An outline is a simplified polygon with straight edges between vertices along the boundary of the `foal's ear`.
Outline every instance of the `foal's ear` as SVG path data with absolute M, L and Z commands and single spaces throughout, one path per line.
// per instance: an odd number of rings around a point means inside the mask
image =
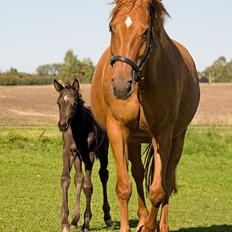
M 80 87 L 79 81 L 76 79 L 75 79 L 72 85 L 76 91 L 79 91 Z
M 56 91 L 61 92 L 64 88 L 62 84 L 61 84 L 55 79 L 53 82 L 54 86 L 56 90 Z

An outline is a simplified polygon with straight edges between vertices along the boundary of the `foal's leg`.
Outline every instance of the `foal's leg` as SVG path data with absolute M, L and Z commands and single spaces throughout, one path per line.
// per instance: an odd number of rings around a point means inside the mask
M 89 229 L 89 224 L 92 217 L 91 206 L 91 199 L 93 191 L 93 186 L 91 180 L 91 176 L 94 159 L 94 155 L 95 154 L 91 153 L 86 155 L 89 156 L 83 160 L 85 164 L 85 174 L 83 188 L 84 193 L 86 197 L 86 207 L 84 215 L 84 223 L 82 229 L 87 232 Z
M 109 174 L 107 167 L 108 167 L 108 142 L 105 142 L 99 151 L 99 155 L 100 167 L 99 174 L 102 185 L 103 191 L 103 207 L 102 207 L 104 214 L 104 219 L 105 223 L 107 226 L 111 226 L 112 224 L 112 220 L 110 214 L 110 206 L 108 202 L 107 191 L 107 185 Z
M 164 136 L 160 136 L 158 142 L 154 137 L 152 140 L 152 144 L 154 148 L 154 156 L 155 154 L 154 162 L 154 166 L 153 181 L 149 189 L 149 198 L 152 204 L 152 207 L 145 225 L 142 229 L 142 232 L 150 232 L 157 228 L 157 222 L 156 220 L 160 204 L 165 199 L 166 195 L 166 182 L 167 166 L 171 151 L 172 137 L 171 133 L 166 133 L 162 135 Z
M 129 158 L 131 162 L 131 169 L 132 175 L 135 181 L 137 189 L 138 199 L 138 210 L 137 214 L 139 218 L 139 220 L 138 224 L 136 228 L 136 231 L 140 231 L 138 230 L 145 224 L 147 216 L 148 216 L 148 212 L 145 201 L 143 186 L 144 176 L 144 169 L 143 164 L 141 158 L 141 144 L 129 144 L 128 147 Z
M 109 139 L 111 144 L 115 162 L 116 164 L 117 183 L 116 186 L 116 193 L 118 197 L 120 209 L 120 232 L 130 232 L 129 224 L 128 219 L 128 203 L 131 196 L 132 190 L 132 184 L 128 174 L 128 153 L 126 140 L 125 136 L 123 139 L 122 129 L 118 122 L 113 119 L 114 118 L 109 116 L 107 119 L 107 131 Z
M 171 154 L 168 163 L 166 180 L 167 186 L 167 194 L 165 198 L 162 203 L 162 207 L 160 225 L 160 232 L 167 232 L 169 231 L 168 226 L 168 207 L 169 199 L 171 195 L 176 189 L 176 167 L 180 159 L 182 153 L 184 141 L 185 133 L 184 131 L 182 134 L 177 137 L 178 138 L 173 139 L 172 146 Z
M 61 177 L 62 198 L 61 215 L 62 216 L 61 229 L 62 232 L 68 232 L 70 229 L 70 227 L 68 219 L 69 212 L 68 205 L 68 190 L 70 183 L 71 178 L 70 177 L 70 171 L 72 166 L 73 160 L 72 152 L 68 149 L 64 148 L 63 157 L 63 169 Z
M 80 200 L 81 192 L 83 184 L 84 176 L 83 176 L 81 164 L 82 162 L 79 157 L 80 156 L 76 156 L 76 159 L 74 161 L 74 165 L 76 172 L 74 179 L 74 183 L 76 188 L 76 203 L 74 211 L 73 219 L 71 223 L 71 228 L 76 228 L 80 217 Z

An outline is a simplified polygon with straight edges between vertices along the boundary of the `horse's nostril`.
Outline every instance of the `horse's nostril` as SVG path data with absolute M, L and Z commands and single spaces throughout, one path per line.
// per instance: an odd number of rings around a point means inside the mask
M 128 81 L 127 93 L 128 92 L 129 94 L 132 88 L 132 81 Z
M 58 125 L 59 129 L 62 131 L 68 130 L 67 129 L 69 125 L 68 122 L 60 122 L 59 120 Z

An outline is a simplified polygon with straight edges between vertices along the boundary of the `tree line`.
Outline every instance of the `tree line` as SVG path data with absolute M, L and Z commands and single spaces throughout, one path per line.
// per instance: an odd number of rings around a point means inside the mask
M 0 71 L 0 85 L 36 85 L 51 84 L 55 78 L 61 80 L 65 83 L 66 82 L 71 82 L 75 79 L 77 79 L 82 83 L 90 83 L 92 78 L 95 67 L 93 63 L 90 58 L 78 59 L 72 50 L 68 50 L 65 54 L 63 63 L 59 63 L 49 64 L 40 65 L 36 70 L 36 74 L 31 74 L 20 72 L 16 69 L 12 67 L 9 71 L 2 73 Z M 200 81 L 205 82 L 232 82 L 232 60 L 227 62 L 225 57 L 221 56 L 221 57 L 214 61 L 212 65 L 208 67 L 203 71 L 198 73 Z
M 78 59 L 76 55 L 74 54 L 73 50 L 68 50 L 65 55 L 63 63 L 45 64 L 38 67 L 35 74 L 31 74 L 22 72 L 19 72 L 16 68 L 12 68 L 6 72 L 0 73 L 0 85 L 42 85 L 51 84 L 55 78 L 61 80 L 65 83 L 66 82 L 71 82 L 75 79 L 78 79 L 82 83 L 90 83 L 92 78 L 95 67 L 93 63 L 90 58 Z

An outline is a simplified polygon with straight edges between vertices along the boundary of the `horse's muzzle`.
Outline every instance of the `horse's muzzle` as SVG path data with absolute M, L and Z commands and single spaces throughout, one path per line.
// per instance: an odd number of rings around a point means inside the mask
M 65 132 L 68 128 L 69 127 L 69 123 L 67 121 L 61 122 L 59 120 L 58 125 L 58 127 L 61 132 Z
M 132 92 L 132 80 L 128 81 L 124 84 L 118 82 L 114 79 L 112 79 L 112 87 L 113 95 L 118 99 L 120 99 L 125 100 L 129 98 Z

